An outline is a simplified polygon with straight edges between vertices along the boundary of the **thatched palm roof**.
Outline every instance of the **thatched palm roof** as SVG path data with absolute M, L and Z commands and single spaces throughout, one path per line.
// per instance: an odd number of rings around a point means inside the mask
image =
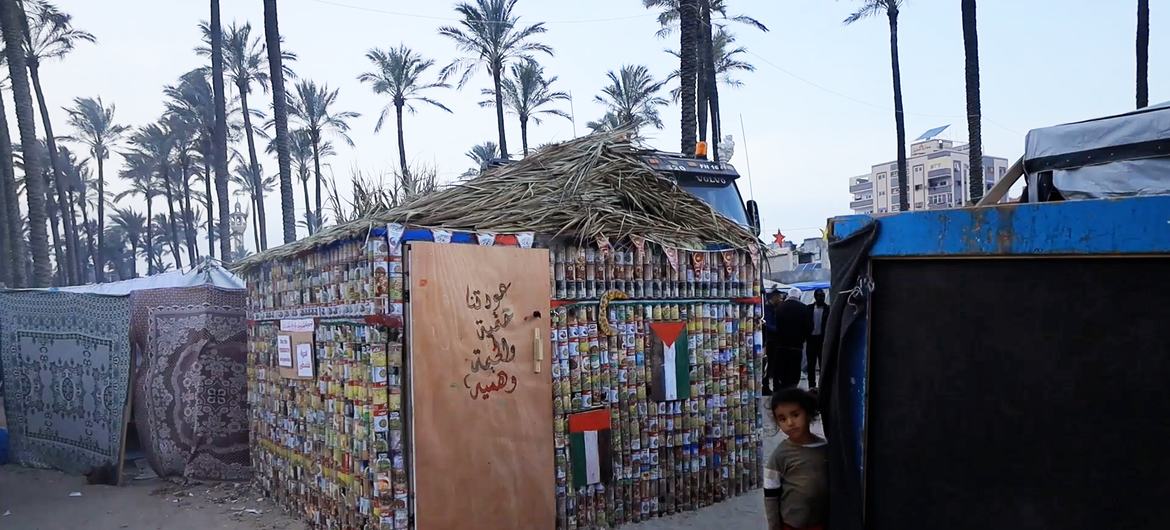
M 307 238 L 248 257 L 235 266 L 242 271 L 268 261 L 286 258 L 344 239 L 362 236 L 372 227 L 392 222 L 455 231 L 510 233 L 528 231 L 551 236 L 569 236 L 591 241 L 602 235 L 616 241 L 635 236 L 669 247 L 703 250 L 706 244 L 721 244 L 736 248 L 754 248 L 759 242 L 748 230 L 714 211 L 707 204 L 679 187 L 674 180 L 655 171 L 643 161 L 627 133 L 621 131 L 595 134 L 545 147 L 520 161 L 487 170 L 480 176 L 422 197 L 402 206 L 371 214 L 359 220 L 331 227 Z

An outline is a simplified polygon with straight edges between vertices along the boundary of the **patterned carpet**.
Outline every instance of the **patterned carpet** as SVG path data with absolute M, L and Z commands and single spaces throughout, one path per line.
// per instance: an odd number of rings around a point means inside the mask
M 120 465 L 130 377 L 129 298 L 58 292 L 8 292 L 0 294 L 0 364 L 3 371 L 5 404 L 10 435 L 10 458 L 16 463 L 33 467 L 52 468 L 79 474 L 107 465 Z
M 133 310 L 131 333 L 136 359 L 134 390 L 134 416 L 142 447 L 153 469 L 161 476 L 176 476 L 196 479 L 239 480 L 251 477 L 248 426 L 245 292 L 204 287 L 135 291 L 131 296 Z

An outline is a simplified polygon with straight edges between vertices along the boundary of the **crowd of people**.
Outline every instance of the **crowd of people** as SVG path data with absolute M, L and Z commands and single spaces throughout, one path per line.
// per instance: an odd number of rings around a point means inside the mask
M 794 288 L 786 292 L 775 290 L 769 293 L 765 310 L 765 359 L 763 394 L 770 396 L 769 411 L 776 426 L 785 436 L 766 461 L 764 473 L 764 501 L 769 530 L 824 530 L 827 524 L 828 494 L 827 441 L 810 430 L 819 413 L 817 393 L 818 369 L 829 310 L 825 292 L 819 289 L 814 292 L 814 301 L 807 305 L 801 302 L 801 290 Z M 807 375 L 808 391 L 800 388 L 802 361 Z
M 763 392 L 765 396 L 771 395 L 774 389 L 797 387 L 800 382 L 802 364 L 807 374 L 808 389 L 815 394 L 817 386 L 817 373 L 829 308 L 824 291 L 819 289 L 814 292 L 814 301 L 807 305 L 801 302 L 802 290 L 793 288 L 788 291 L 773 290 L 768 295 L 765 311 L 765 357 Z

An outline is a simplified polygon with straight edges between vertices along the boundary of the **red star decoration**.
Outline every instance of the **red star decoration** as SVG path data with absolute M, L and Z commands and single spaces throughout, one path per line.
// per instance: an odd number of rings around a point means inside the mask
M 785 237 L 780 230 L 776 230 L 778 231 L 774 235 L 774 239 L 775 243 L 779 246 L 783 245 L 785 241 Z

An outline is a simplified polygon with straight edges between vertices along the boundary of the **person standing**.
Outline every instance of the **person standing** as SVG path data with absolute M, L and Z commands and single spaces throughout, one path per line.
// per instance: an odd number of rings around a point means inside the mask
M 786 295 L 778 289 L 773 289 L 768 295 L 767 302 L 764 309 L 765 330 L 764 328 L 765 352 L 763 371 L 762 392 L 764 396 L 770 396 L 774 387 L 779 389 L 779 358 L 780 346 L 777 341 L 779 333 L 777 312 Z
M 789 290 L 787 299 L 782 302 L 775 311 L 777 355 L 772 357 L 772 361 L 779 364 L 777 370 L 780 388 L 791 388 L 799 385 L 804 346 L 810 334 L 812 321 L 809 315 L 809 307 L 800 302 L 801 292 L 797 287 Z
M 810 305 L 811 331 L 806 347 L 806 361 L 808 384 L 810 390 L 817 390 L 817 369 L 823 349 L 824 334 L 830 307 L 826 302 L 826 293 L 821 289 L 816 289 L 814 293 L 814 302 Z

